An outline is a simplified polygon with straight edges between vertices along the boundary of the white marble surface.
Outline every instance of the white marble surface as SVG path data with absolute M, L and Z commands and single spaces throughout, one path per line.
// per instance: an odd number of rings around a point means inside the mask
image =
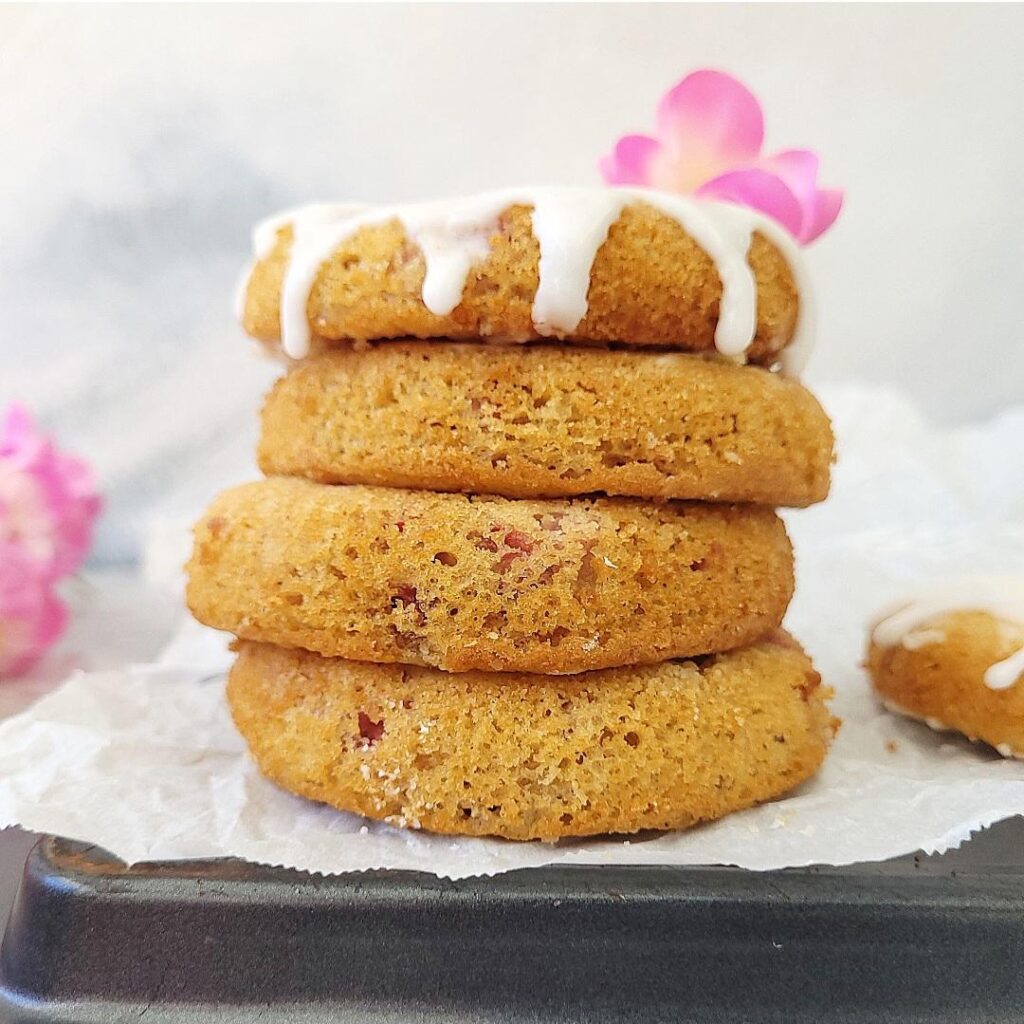
M 808 252 L 822 316 L 822 336 L 810 379 L 899 381 L 937 421 L 980 416 L 1024 393 L 1024 346 L 1019 343 L 1019 299 L 1024 281 L 1024 213 L 1019 183 L 1024 141 L 1018 127 L 1024 7 L 1011 5 L 581 5 L 228 5 L 0 6 L 0 404 L 15 395 L 32 403 L 63 438 L 97 462 L 110 503 L 95 556 L 116 561 L 137 556 L 145 523 L 153 514 L 189 519 L 214 489 L 252 474 L 255 409 L 273 372 L 235 330 L 228 306 L 253 220 L 280 207 L 314 199 L 405 200 L 526 182 L 595 183 L 595 161 L 622 131 L 650 129 L 656 100 L 683 72 L 700 65 L 723 66 L 747 79 L 767 108 L 769 146 L 811 145 L 824 155 L 824 181 L 848 187 L 848 206 L 835 230 Z

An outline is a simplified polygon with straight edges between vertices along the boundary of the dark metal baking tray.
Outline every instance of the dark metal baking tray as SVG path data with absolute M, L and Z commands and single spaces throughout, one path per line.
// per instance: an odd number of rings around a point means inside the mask
M 411 872 L 373 872 L 327 877 L 228 860 L 140 865 L 129 868 L 95 847 L 47 837 L 32 851 L 0 952 L 0 1020 L 6 1022 L 206 1021 L 475 1022 L 803 1022 L 1020 1021 L 1024 1017 L 1024 831 L 1018 820 L 945 857 L 907 857 L 882 864 L 755 873 L 730 868 L 588 867 L 537 869 L 453 882 Z

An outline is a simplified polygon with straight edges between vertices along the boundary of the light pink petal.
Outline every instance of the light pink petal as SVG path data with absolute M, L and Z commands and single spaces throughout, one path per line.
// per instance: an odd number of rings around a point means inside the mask
M 784 181 L 800 202 L 802 213 L 801 227 L 796 237 L 803 245 L 813 241 L 835 221 L 842 204 L 842 190 L 820 190 L 817 186 L 817 177 L 819 170 L 819 159 L 814 152 L 807 150 L 787 150 L 759 161 L 759 166 L 774 173 Z
M 814 240 L 834 222 L 842 206 L 842 191 L 818 189 L 819 158 L 812 150 L 788 149 L 762 158 L 765 120 L 758 100 L 743 83 L 723 72 L 703 68 L 686 76 L 662 98 L 658 108 L 656 138 L 637 134 L 621 138 L 613 151 L 601 160 L 598 167 L 607 183 L 642 185 L 674 193 L 702 195 L 755 208 L 782 224 L 802 245 Z
M 808 222 L 806 222 L 800 240 L 802 244 L 808 244 L 816 239 L 834 223 L 838 216 L 842 207 L 844 196 L 843 190 L 837 189 L 817 190 L 815 206 Z
M 726 173 L 712 180 L 698 190 L 699 196 L 727 201 L 760 211 L 778 222 L 797 238 L 803 224 L 803 210 L 796 196 L 781 178 L 765 170 L 755 168 Z
M 24 444 L 34 434 L 34 423 L 30 413 L 18 403 L 12 403 L 8 408 L 0 427 L 0 455 L 13 450 Z
M 58 578 L 76 571 L 84 562 L 92 543 L 94 522 L 101 508 L 101 500 L 96 491 L 92 471 L 84 462 L 72 456 L 56 455 L 54 460 L 55 484 L 51 490 L 52 510 L 58 524 L 57 528 L 53 570 L 53 578 Z
M 68 623 L 68 608 L 48 584 L 43 590 L 37 617 L 35 621 L 35 649 L 32 655 L 32 660 L 40 656 L 63 636 Z
M 635 134 L 621 137 L 612 152 L 601 158 L 598 165 L 599 171 L 608 185 L 647 185 L 651 183 L 650 174 L 651 161 L 660 148 L 659 141 L 649 136 Z
M 20 465 L 29 465 L 36 461 L 45 445 L 45 440 L 36 432 L 34 421 L 30 413 L 19 404 L 13 403 L 8 408 L 0 428 L 0 459 Z
M 50 439 L 36 432 L 30 415 L 21 406 L 12 406 L 5 416 L 0 437 L 0 542 L 6 539 L 32 554 L 49 580 L 53 581 L 79 568 L 85 558 L 92 541 L 94 523 L 101 505 L 91 470 L 83 460 L 59 452 Z
M 0 681 L 22 674 L 62 635 L 67 621 L 66 608 L 53 591 L 50 583 L 35 560 L 16 545 L 0 543 Z
M 57 523 L 49 490 L 36 474 L 21 467 L 11 466 L 8 459 L 0 459 L 0 544 L 12 544 L 33 558 L 40 567 L 52 569 L 56 547 Z
M 690 73 L 663 97 L 657 110 L 657 134 L 663 145 L 688 163 L 704 165 L 708 171 L 703 181 L 732 167 L 753 162 L 758 157 L 763 143 L 764 123 L 760 105 L 755 96 L 738 80 L 723 72 L 707 69 Z
M 814 205 L 817 188 L 816 182 L 819 169 L 819 159 L 815 153 L 809 150 L 786 150 L 760 160 L 758 166 L 773 173 L 783 180 L 796 197 L 805 210 L 810 211 Z

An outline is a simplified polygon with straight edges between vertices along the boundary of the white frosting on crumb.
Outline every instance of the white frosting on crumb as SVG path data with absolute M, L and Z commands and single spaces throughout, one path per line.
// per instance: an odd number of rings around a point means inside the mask
M 421 249 L 426 265 L 421 299 L 432 313 L 445 317 L 459 304 L 471 268 L 486 258 L 499 216 L 513 204 L 532 207 L 532 228 L 540 249 L 539 283 L 533 304 L 533 322 L 538 334 L 555 337 L 570 336 L 585 316 L 592 264 L 611 227 L 627 205 L 644 202 L 677 221 L 712 259 L 723 287 L 714 345 L 723 356 L 742 359 L 753 340 L 756 327 L 756 281 L 747 259 L 753 231 L 761 232 L 779 248 L 791 268 L 799 294 L 800 310 L 796 333 L 780 357 L 782 371 L 795 377 L 802 370 L 813 342 L 812 298 L 796 243 L 780 226 L 752 209 L 645 189 L 615 188 L 530 187 L 506 190 L 434 202 L 374 207 L 320 204 L 293 210 L 264 221 L 254 230 L 253 247 L 257 259 L 265 258 L 273 248 L 279 231 L 290 223 L 293 230 L 291 254 L 281 293 L 281 348 L 294 359 L 307 355 L 311 338 L 306 306 L 320 267 L 345 240 L 364 226 L 398 221 L 411 241 Z
M 932 643 L 940 643 L 946 638 L 940 630 L 928 627 L 937 620 L 957 611 L 984 611 L 999 620 L 1024 626 L 1024 576 L 973 576 L 930 587 L 928 591 L 901 603 L 877 621 L 872 630 L 872 641 L 882 647 L 902 646 L 911 651 Z M 984 676 L 985 685 L 994 690 L 1004 690 L 1013 687 L 1024 677 L 1024 645 L 1015 653 L 989 667 Z

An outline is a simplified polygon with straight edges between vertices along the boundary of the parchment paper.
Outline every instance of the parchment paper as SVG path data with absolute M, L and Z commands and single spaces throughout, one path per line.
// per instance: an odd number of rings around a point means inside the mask
M 440 837 L 392 828 L 318 806 L 284 793 L 258 776 L 231 724 L 223 697 L 223 671 L 228 662 L 224 638 L 188 622 L 157 664 L 77 675 L 22 714 L 0 724 L 0 827 L 15 824 L 100 844 L 127 861 L 231 855 L 328 873 L 371 868 L 414 868 L 453 878 L 551 863 L 734 864 L 753 869 L 876 860 L 917 850 L 940 851 L 959 844 L 974 830 L 1024 811 L 1024 762 L 1004 760 L 989 749 L 893 716 L 878 708 L 861 667 L 867 622 L 878 609 L 929 579 L 963 573 L 1024 570 L 1024 405 L 981 425 L 936 432 L 895 392 L 843 387 L 821 396 L 836 420 L 841 456 L 832 497 L 824 506 L 786 514 L 798 555 L 798 593 L 787 620 L 837 694 L 833 707 L 845 723 L 822 773 L 792 796 L 689 831 L 639 839 L 579 840 L 552 845 Z

